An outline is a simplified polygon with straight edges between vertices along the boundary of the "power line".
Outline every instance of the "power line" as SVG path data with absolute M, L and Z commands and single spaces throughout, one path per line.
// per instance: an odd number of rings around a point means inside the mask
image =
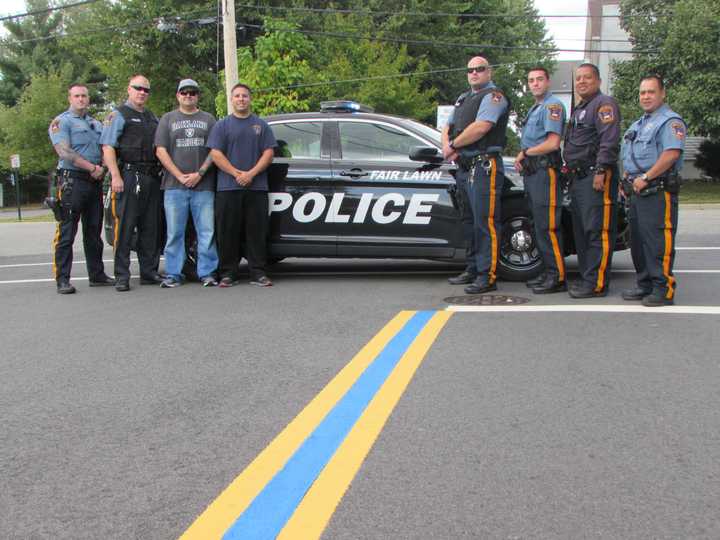
M 55 11 L 67 9 L 73 7 L 95 3 L 101 0 L 86 0 L 78 2 L 64 5 L 40 10 L 31 11 L 23 13 L 13 15 L 9 15 L 0 17 L 0 22 L 13 19 L 53 12 Z
M 272 31 L 283 32 L 289 32 L 324 36 L 345 39 L 376 41 L 406 44 L 411 44 L 437 46 L 459 47 L 478 50 L 484 49 L 497 50 L 523 50 L 535 52 L 584 52 L 630 54 L 653 54 L 659 52 L 656 50 L 629 50 L 587 49 L 547 48 L 539 47 L 517 46 L 510 46 L 490 44 L 481 44 L 450 42 L 431 40 L 417 40 L 398 38 L 392 38 L 333 32 L 327 32 L 287 28 L 283 29 L 276 28 Z M 246 23 L 242 23 L 242 26 L 262 30 L 264 26 Z
M 383 16 L 400 15 L 422 17 L 442 17 L 475 18 L 479 19 L 486 18 L 525 18 L 532 16 L 547 18 L 612 18 L 641 17 L 644 15 L 607 15 L 571 14 L 541 14 L 535 15 L 530 13 L 518 14 L 504 14 L 494 13 L 490 14 L 468 13 L 436 12 L 396 11 L 377 11 L 331 8 L 321 8 L 274 6 L 242 5 L 236 4 L 236 8 L 243 8 L 261 10 L 287 11 L 332 14 L 354 14 L 370 16 Z M 671 14 L 653 14 L 656 16 L 671 16 Z

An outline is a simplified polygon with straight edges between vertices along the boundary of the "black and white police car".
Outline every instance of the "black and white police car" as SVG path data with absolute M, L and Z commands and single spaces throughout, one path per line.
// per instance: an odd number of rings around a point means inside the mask
M 287 257 L 407 258 L 464 261 L 465 250 L 455 189 L 455 165 L 442 160 L 440 131 L 408 118 L 375 113 L 369 108 L 350 101 L 323 102 L 320 112 L 282 114 L 265 117 L 279 143 L 269 172 L 269 204 L 270 218 L 269 255 L 275 262 Z M 499 276 L 507 280 L 526 280 L 540 273 L 541 262 L 533 237 L 532 222 L 523 191 L 522 178 L 514 172 L 512 158 L 503 158 L 507 180 L 502 197 L 502 229 L 499 250 Z M 566 254 L 573 253 L 570 214 L 567 209 L 562 213 Z M 106 240 L 111 243 L 111 220 L 106 212 Z M 189 264 L 186 268 L 191 275 L 194 251 L 189 244 Z M 621 234 L 616 250 L 627 248 Z

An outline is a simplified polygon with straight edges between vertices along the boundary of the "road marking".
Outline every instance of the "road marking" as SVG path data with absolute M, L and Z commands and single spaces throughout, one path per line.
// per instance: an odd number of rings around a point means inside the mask
M 316 479 L 353 427 L 365 417 L 365 413 L 379 401 L 387 405 L 391 400 L 376 397 L 387 393 L 390 386 L 400 389 L 396 381 L 398 372 L 406 371 L 407 358 L 415 359 L 419 351 L 431 344 L 428 340 L 431 333 L 439 330 L 449 317 L 442 312 L 420 312 L 402 311 L 386 325 L 220 495 L 195 521 L 182 536 L 181 540 L 276 538 Z M 332 514 L 337 502 L 331 504 L 328 516 Z M 372 447 L 373 438 L 366 447 Z M 303 539 L 313 536 L 303 535 Z
M 333 457 L 308 491 L 290 519 L 277 538 L 281 540 L 308 539 L 319 538 L 388 419 L 431 346 L 452 314 L 448 312 L 438 312 L 427 324 L 403 356 L 395 369 L 375 396 Z
M 680 250 L 680 251 L 684 250 L 688 251 L 693 250 L 703 251 L 720 250 L 720 247 L 675 247 L 675 251 Z
M 445 310 L 453 312 L 505 312 L 524 313 L 551 312 L 582 312 L 605 313 L 623 313 L 666 314 L 687 314 L 716 315 L 720 314 L 720 306 L 666 306 L 650 308 L 636 304 L 626 305 L 525 305 L 507 306 L 503 305 L 493 306 L 473 306 L 449 305 Z
M 16 264 L 0 265 L 0 269 L 15 268 L 29 267 L 44 266 L 51 266 L 53 262 L 43 262 L 39 263 L 28 263 Z M 84 260 L 73 260 L 72 264 L 84 264 L 87 262 Z M 113 259 L 103 259 L 103 263 L 110 263 L 114 261 Z M 136 262 L 139 260 L 136 258 L 130 258 L 131 262 Z M 165 258 L 162 256 L 161 260 Z

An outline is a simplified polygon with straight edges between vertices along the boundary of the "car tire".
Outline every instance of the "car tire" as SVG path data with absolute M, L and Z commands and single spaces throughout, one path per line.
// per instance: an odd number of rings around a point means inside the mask
M 524 199 L 514 198 L 505 201 L 502 211 L 502 226 L 499 245 L 498 274 L 501 279 L 508 281 L 526 281 L 535 277 L 540 274 L 542 267 L 542 261 L 535 240 L 535 236 L 532 219 Z

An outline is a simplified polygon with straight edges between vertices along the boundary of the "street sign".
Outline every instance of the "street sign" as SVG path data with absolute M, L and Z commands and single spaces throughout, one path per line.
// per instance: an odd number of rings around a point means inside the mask
M 10 156 L 11 169 L 19 169 L 20 167 L 20 155 L 18 154 L 14 154 Z

